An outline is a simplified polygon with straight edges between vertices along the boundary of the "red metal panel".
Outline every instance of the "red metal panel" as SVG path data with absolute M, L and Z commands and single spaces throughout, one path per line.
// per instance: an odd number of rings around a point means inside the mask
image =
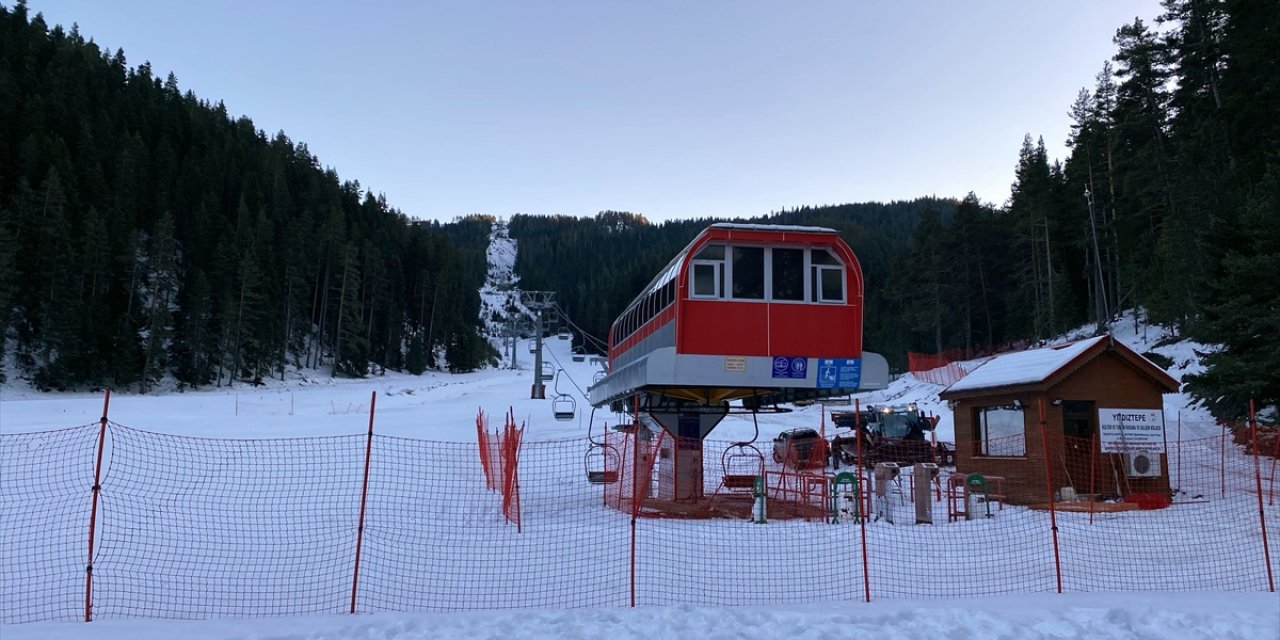
M 770 335 L 771 355 L 795 355 L 811 357 L 846 358 L 856 358 L 861 356 L 861 314 L 857 307 L 848 305 L 782 304 L 770 304 Z
M 763 356 L 781 355 L 815 357 L 852 358 L 861 357 L 861 314 L 857 307 L 850 305 L 828 305 L 746 302 L 715 300 L 684 300 L 676 352 L 684 354 Z
M 742 302 L 723 300 L 685 300 L 681 308 L 681 315 L 678 320 L 677 354 L 768 355 L 768 304 L 758 302 Z

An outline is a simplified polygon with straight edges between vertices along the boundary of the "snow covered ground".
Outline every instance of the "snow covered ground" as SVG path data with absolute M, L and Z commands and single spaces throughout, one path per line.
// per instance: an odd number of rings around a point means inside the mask
M 847 638 L 889 634 L 900 640 L 953 638 L 1280 638 L 1280 598 L 1274 592 L 1140 592 L 1021 594 L 952 600 L 878 599 L 868 604 L 855 597 L 840 601 L 719 608 L 683 606 L 475 611 L 455 613 L 392 613 L 239 619 L 191 620 L 104 619 L 89 623 L 44 622 L 0 626 L 3 640 L 145 640 L 180 637 L 190 640 L 323 640 L 345 638 L 376 640 L 523 638 Z M 364 380 L 334 380 L 319 372 L 296 373 L 270 385 L 145 396 L 118 394 L 110 399 L 109 417 L 128 427 L 169 434 L 223 438 L 273 438 L 364 434 L 373 395 L 376 391 L 375 433 L 439 441 L 474 442 L 477 408 L 497 417 L 511 407 L 519 421 L 527 422 L 526 441 L 547 441 L 584 437 L 591 414 L 583 395 L 599 366 L 571 360 L 571 342 L 553 337 L 546 342 L 545 357 L 561 374 L 548 385 L 548 400 L 529 399 L 534 374 L 527 341 L 518 344 L 518 370 L 497 369 L 459 375 L 432 373 L 417 377 L 393 373 Z M 101 393 L 39 394 L 13 381 L 0 389 L 0 431 L 7 434 L 51 430 L 97 422 L 104 406 Z M 947 405 L 936 397 L 942 388 L 904 376 L 882 391 L 859 395 L 862 404 L 913 402 L 939 416 L 938 439 L 952 441 L 953 425 Z M 1221 432 L 1205 412 L 1191 407 L 1185 395 L 1169 395 L 1164 406 L 1168 421 L 1177 417 L 1185 438 L 1217 436 Z M 787 414 L 761 414 L 759 439 L 765 442 L 784 428 L 820 425 L 824 408 L 818 404 Z M 1118 338 L 1143 353 L 1160 339 L 1159 330 L 1138 325 L 1129 318 L 1113 327 Z M 730 416 L 712 434 L 717 441 L 751 439 L 757 427 L 748 416 Z M 1178 343 L 1154 349 L 1173 359 L 1176 378 L 1199 367 L 1191 344 Z M 553 420 L 550 399 L 559 392 L 576 398 L 578 411 L 573 421 Z M 504 246 L 490 254 L 508 272 L 514 246 Z M 486 304 L 503 305 L 505 292 L 491 286 L 484 292 Z M 617 416 L 596 412 L 594 430 L 617 422 Z
M 890 637 L 896 640 L 1140 639 L 1163 640 L 1274 640 L 1280 636 L 1280 604 L 1274 594 L 1170 593 L 1124 593 L 1009 596 L 958 601 L 831 602 L 802 606 L 724 608 L 670 607 L 475 612 L 450 614 L 390 614 L 193 621 L 106 620 L 90 623 L 41 623 L 0 627 L 4 640 L 369 640 L 643 640 L 689 638 L 712 640 L 819 640 Z

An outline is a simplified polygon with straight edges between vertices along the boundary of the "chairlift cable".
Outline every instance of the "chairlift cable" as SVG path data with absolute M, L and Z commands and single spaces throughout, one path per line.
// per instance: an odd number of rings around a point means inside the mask
M 565 370 L 562 363 L 558 359 L 553 350 L 547 349 L 547 354 L 555 361 L 557 366 L 561 372 L 565 372 L 565 375 L 573 385 L 583 399 L 589 402 L 589 399 L 587 394 L 569 374 Z
M 601 339 L 584 330 L 581 326 L 574 322 L 565 311 L 561 305 L 557 302 L 554 306 L 566 324 L 572 327 L 584 336 L 584 338 L 590 339 L 595 345 L 602 348 L 607 351 L 607 341 Z
M 557 301 L 554 305 L 556 309 L 564 321 L 580 333 L 586 338 L 592 341 L 594 345 L 607 353 L 608 347 L 607 341 L 602 340 L 586 331 L 579 325 L 573 321 Z

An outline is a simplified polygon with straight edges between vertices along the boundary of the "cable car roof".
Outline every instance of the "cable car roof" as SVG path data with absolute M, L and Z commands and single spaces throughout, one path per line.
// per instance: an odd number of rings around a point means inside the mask
M 723 222 L 712 224 L 697 234 L 682 250 L 677 253 L 623 310 L 622 316 L 634 307 L 650 293 L 664 286 L 677 278 L 686 257 L 697 243 L 712 229 L 788 233 L 839 234 L 835 229 L 824 227 L 796 225 L 756 224 L 732 223 Z
M 829 233 L 837 233 L 835 229 L 826 227 L 795 225 L 765 224 L 731 223 L 714 223 L 708 228 L 751 230 L 761 231 L 784 232 Z

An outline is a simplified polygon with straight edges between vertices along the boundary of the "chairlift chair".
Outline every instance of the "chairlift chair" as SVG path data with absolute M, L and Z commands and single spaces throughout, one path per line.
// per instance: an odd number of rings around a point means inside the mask
M 755 477 L 764 477 L 765 461 L 763 453 L 753 444 L 746 442 L 738 442 L 729 446 L 722 455 L 723 486 L 729 490 L 750 490 L 754 487 Z
M 593 384 L 600 382 L 604 378 L 605 378 L 608 372 L 602 371 L 596 371 L 593 377 Z
M 721 462 L 723 475 L 722 486 L 731 491 L 749 491 L 753 489 L 757 477 L 763 478 L 765 474 L 765 457 L 755 443 L 759 436 L 759 428 L 757 414 L 753 410 L 752 417 L 754 431 L 751 440 L 734 442 L 722 453 Z
M 621 454 L 615 446 L 607 443 L 606 438 L 602 436 L 598 441 L 592 434 L 594 422 L 595 409 L 593 406 L 588 421 L 587 437 L 589 445 L 584 457 L 584 465 L 588 482 L 592 484 L 611 484 L 618 481 L 622 458 Z
M 592 484 L 610 484 L 618 482 L 621 457 L 616 448 L 611 445 L 604 445 L 592 443 L 584 457 L 584 464 L 588 482 Z
M 575 417 L 576 407 L 576 402 L 572 396 L 563 393 L 557 395 L 553 400 L 552 406 L 555 419 L 561 421 L 567 421 L 571 420 Z
M 551 363 L 545 362 L 542 365 L 540 376 L 541 381 L 549 381 L 555 379 L 555 368 Z

